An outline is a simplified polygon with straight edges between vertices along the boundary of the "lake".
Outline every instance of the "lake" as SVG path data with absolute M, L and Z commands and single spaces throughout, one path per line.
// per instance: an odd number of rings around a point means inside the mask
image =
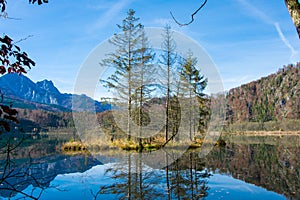
M 13 135 L 9 140 L 1 137 L 0 194 L 0 199 L 81 199 L 265 199 L 300 199 L 300 135 L 266 136 L 225 135 L 226 146 L 216 147 L 206 156 L 201 156 L 200 149 L 189 150 L 182 152 L 178 149 L 168 149 L 156 154 L 152 152 L 135 153 L 118 150 L 105 150 L 98 152 L 93 150 L 89 153 L 66 155 L 60 150 L 63 143 L 69 140 L 70 136 L 57 134 L 47 134 L 43 135 L 32 135 L 24 139 L 20 136 Z

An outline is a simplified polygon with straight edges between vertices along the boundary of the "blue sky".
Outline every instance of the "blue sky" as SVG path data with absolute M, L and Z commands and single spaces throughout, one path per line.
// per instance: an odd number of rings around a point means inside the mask
M 1 34 L 7 34 L 16 40 L 24 38 L 30 35 L 34 35 L 19 44 L 38 65 L 28 72 L 28 76 L 34 81 L 46 79 L 52 80 L 61 92 L 72 93 L 77 74 L 81 65 L 93 49 L 100 43 L 119 31 L 115 25 L 122 22 L 129 8 L 134 9 L 142 24 L 147 27 L 163 27 L 166 23 L 170 23 L 172 28 L 196 40 L 207 52 L 216 65 L 221 76 L 226 90 L 232 88 L 275 72 L 283 65 L 300 61 L 300 41 L 283 0 L 209 0 L 203 10 L 196 15 L 194 23 L 186 27 L 180 27 L 171 19 L 170 10 L 180 22 L 186 22 L 190 20 L 190 15 L 202 1 L 188 0 L 79 0 L 74 1 L 66 0 L 52 0 L 47 4 L 41 6 L 35 5 L 29 5 L 27 0 L 8 1 L 8 7 L 7 11 L 10 17 L 18 18 L 22 20 L 14 20 L 0 19 Z

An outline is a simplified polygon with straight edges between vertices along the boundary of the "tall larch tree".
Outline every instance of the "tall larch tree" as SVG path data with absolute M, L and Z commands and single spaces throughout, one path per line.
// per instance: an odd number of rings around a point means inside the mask
M 172 69 L 177 61 L 177 56 L 175 51 L 176 49 L 176 44 L 174 39 L 173 38 L 171 27 L 168 24 L 165 28 L 163 36 L 162 49 L 163 52 L 161 56 L 160 63 L 162 64 L 163 74 L 163 79 L 166 78 L 165 82 L 166 92 L 166 108 L 165 129 L 165 140 L 168 141 L 169 135 L 168 136 L 169 131 L 169 127 L 170 123 L 169 124 L 170 118 L 170 107 L 171 87 L 171 79 Z
M 101 80 L 102 83 L 109 88 L 111 88 L 118 92 L 119 97 L 121 101 L 127 101 L 127 130 L 128 140 L 132 139 L 131 138 L 131 127 L 132 101 L 133 96 L 134 92 L 133 83 L 133 70 L 136 66 L 139 61 L 137 54 L 140 47 L 142 35 L 143 26 L 137 21 L 140 19 L 135 17 L 135 11 L 131 9 L 127 12 L 127 17 L 123 21 L 122 25 L 117 25 L 121 32 L 122 33 L 114 34 L 113 38 L 109 42 L 116 47 L 115 52 L 109 54 L 107 59 L 104 59 L 101 63 L 102 66 L 113 67 L 115 68 L 115 73 L 106 80 Z
M 195 125 L 199 123 L 200 118 L 204 113 L 204 111 L 200 108 L 202 108 L 201 104 L 203 104 L 203 98 L 205 95 L 203 92 L 207 85 L 207 80 L 204 76 L 200 74 L 200 71 L 196 68 L 197 64 L 198 63 L 197 58 L 193 57 L 193 55 L 191 51 L 189 51 L 186 58 L 182 64 L 182 69 L 180 73 L 180 76 L 182 88 L 181 91 L 182 91 L 182 95 L 189 100 L 189 105 L 188 109 L 184 109 L 189 112 L 187 113 L 189 117 L 189 132 L 190 140 L 193 140 L 193 136 L 198 132 L 198 128 L 200 128 Z
M 148 39 L 144 30 L 143 29 L 141 36 L 141 42 L 140 47 L 137 51 L 137 61 L 136 66 L 133 71 L 133 85 L 135 89 L 135 93 L 134 96 L 137 103 L 136 108 L 135 117 L 138 127 L 137 133 L 138 131 L 139 144 L 140 148 L 143 148 L 142 143 L 142 129 L 147 122 L 146 116 L 144 110 L 145 105 L 146 101 L 151 98 L 151 93 L 154 89 L 153 90 L 151 86 L 154 80 L 154 74 L 156 73 L 156 69 L 152 62 L 155 56 L 153 51 L 149 45 Z

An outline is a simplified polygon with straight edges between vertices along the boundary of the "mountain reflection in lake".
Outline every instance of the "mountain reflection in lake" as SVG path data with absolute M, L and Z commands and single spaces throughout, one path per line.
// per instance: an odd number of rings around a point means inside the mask
M 84 155 L 63 155 L 59 148 L 64 140 L 59 137 L 55 138 L 43 137 L 34 140 L 18 138 L 4 139 L 0 140 L 1 165 L 0 170 L 0 198 L 9 199 L 29 198 L 36 199 L 273 199 L 300 199 L 300 183 L 299 178 L 300 160 L 299 156 L 300 150 L 299 136 L 270 137 L 230 136 L 226 138 L 227 143 L 226 147 L 216 147 L 206 158 L 200 158 L 199 150 L 190 150 L 184 153 L 182 157 L 174 162 L 170 162 L 170 156 L 175 155 L 177 150 L 168 150 L 161 154 L 157 161 L 168 163 L 165 168 L 160 169 L 154 167 L 143 158 L 146 153 L 141 154 L 115 150 L 110 150 Z

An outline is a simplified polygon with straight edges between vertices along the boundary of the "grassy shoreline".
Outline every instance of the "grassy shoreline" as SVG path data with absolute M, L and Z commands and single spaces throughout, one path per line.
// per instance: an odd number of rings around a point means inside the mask
M 91 151 L 94 152 L 106 150 L 112 150 L 117 149 L 125 151 L 154 151 L 163 148 L 175 149 L 184 147 L 189 146 L 188 149 L 196 149 L 201 148 L 203 143 L 209 143 L 203 139 L 197 139 L 188 143 L 186 143 L 171 141 L 166 145 L 164 147 L 164 142 L 162 139 L 149 143 L 144 142 L 142 147 L 140 147 L 138 142 L 133 140 L 127 141 L 126 139 L 122 140 L 119 139 L 112 142 L 110 141 L 91 140 L 90 142 L 84 143 L 80 142 L 80 140 L 74 141 L 70 141 L 63 144 L 61 148 L 62 152 L 66 153 Z M 227 142 L 231 142 L 232 140 L 236 140 L 240 142 L 248 142 L 248 140 L 253 140 L 254 137 L 254 143 L 261 142 L 265 142 L 274 144 L 281 140 L 286 144 L 286 136 L 294 136 L 298 138 L 300 135 L 300 131 L 237 131 L 235 132 L 223 132 L 218 140 L 219 141 L 212 141 L 215 146 L 225 146 Z M 267 141 L 272 138 L 272 141 Z M 267 140 L 264 138 L 269 138 Z M 276 138 L 276 140 L 273 139 Z
M 201 148 L 204 142 L 208 143 L 210 141 L 206 141 L 203 139 L 197 139 L 193 141 L 178 142 L 172 141 L 171 141 L 166 144 L 163 142 L 154 142 L 148 143 L 144 142 L 142 146 L 137 142 L 132 140 L 129 141 L 125 139 L 123 140 L 117 140 L 113 142 L 96 141 L 90 142 L 86 144 L 80 141 L 70 141 L 63 144 L 61 148 L 62 152 L 66 153 L 77 152 L 93 151 L 110 150 L 117 149 L 127 151 L 154 151 L 162 148 L 173 149 L 180 149 L 184 148 L 189 149 L 194 149 Z M 216 141 L 212 141 L 212 144 L 216 146 L 225 146 L 226 142 L 221 137 Z
M 224 132 L 223 131 L 222 135 L 241 135 L 258 136 L 269 136 L 286 135 L 300 135 L 300 131 L 240 131 L 226 132 L 228 131 Z

